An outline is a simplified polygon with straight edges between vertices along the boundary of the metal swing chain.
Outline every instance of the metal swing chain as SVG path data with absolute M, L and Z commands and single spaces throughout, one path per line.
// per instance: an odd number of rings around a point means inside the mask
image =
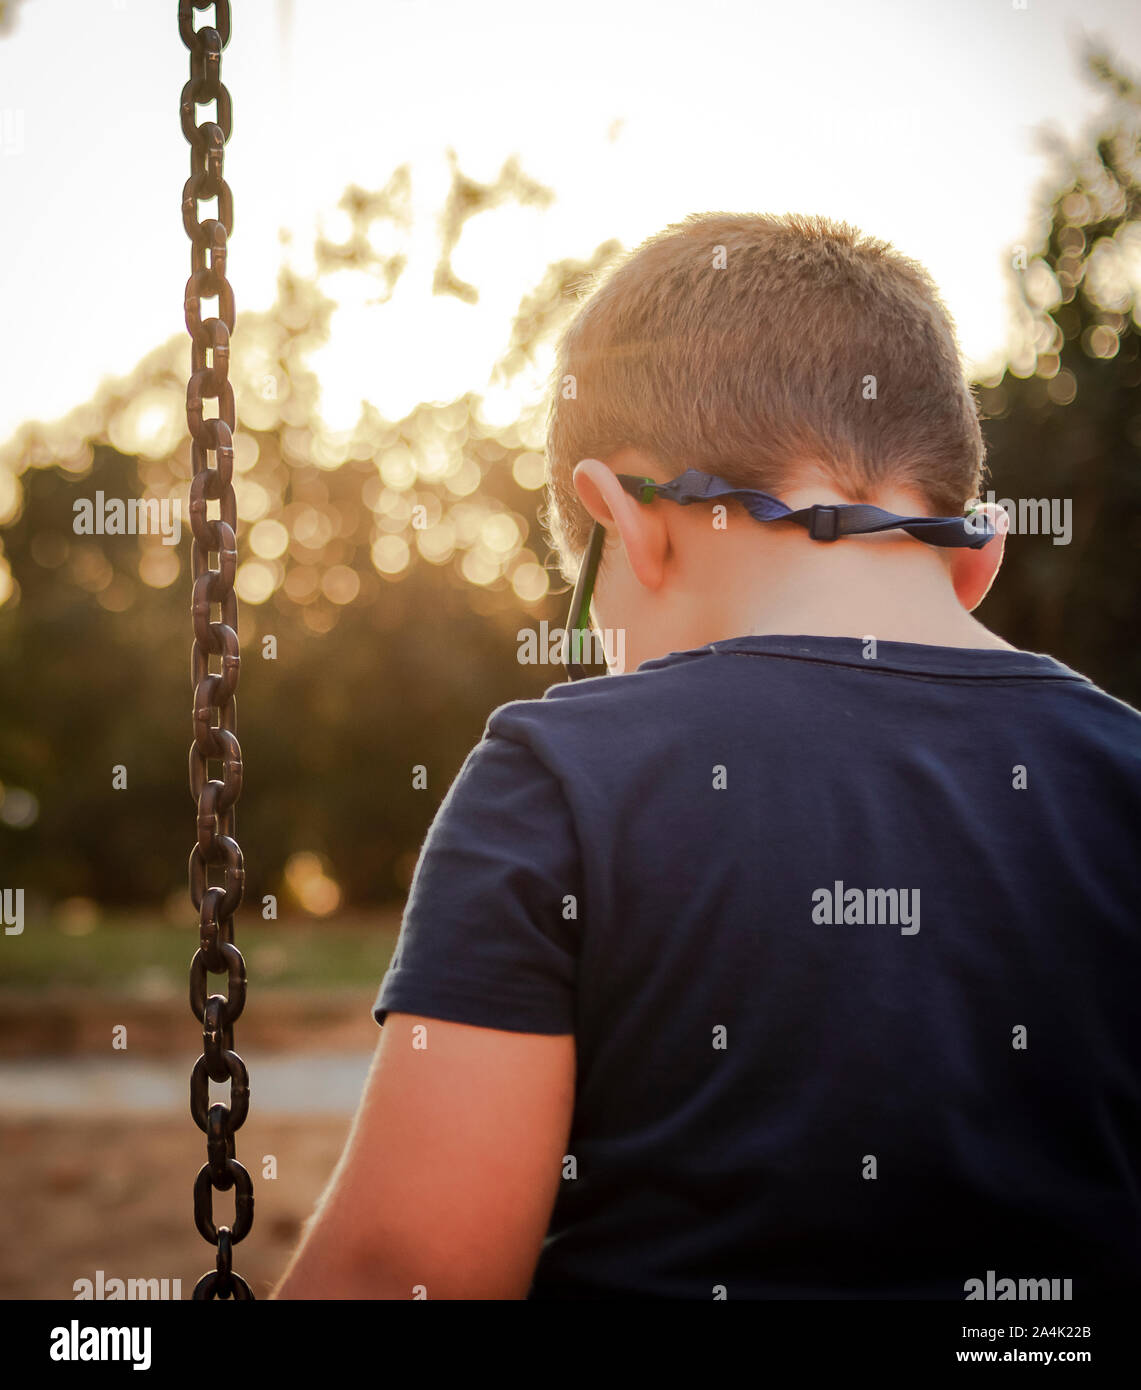
M 235 398 L 228 376 L 230 339 L 235 319 L 233 292 L 226 278 L 227 240 L 233 225 L 232 193 L 223 176 L 224 148 L 232 126 L 231 96 L 221 81 L 221 54 L 230 37 L 230 0 L 178 0 L 179 33 L 190 54 L 190 78 L 181 92 L 181 128 L 191 147 L 191 175 L 181 195 L 183 223 L 191 242 L 191 272 L 184 295 L 185 320 L 192 342 L 185 410 L 191 438 L 192 477 L 189 492 L 193 577 L 191 670 L 194 738 L 189 755 L 189 787 L 197 808 L 197 838 L 189 859 L 189 893 L 200 918 L 200 945 L 190 965 L 190 1005 L 203 1027 L 203 1050 L 190 1079 L 190 1114 L 207 1136 L 207 1158 L 194 1183 L 194 1219 L 199 1233 L 217 1250 L 216 1267 L 197 1282 L 193 1299 L 253 1299 L 248 1283 L 231 1268 L 232 1247 L 249 1233 L 253 1218 L 252 1179 L 236 1158 L 234 1136 L 249 1112 L 248 1070 L 234 1049 L 233 1026 L 246 1003 L 246 964 L 234 943 L 233 919 L 244 893 L 243 857 L 235 836 L 235 805 L 242 787 L 242 759 L 236 732 L 236 699 L 240 663 L 235 586 L 237 504 L 232 484 Z M 235 1190 L 234 1226 L 214 1224 L 213 1193 Z M 209 1081 L 230 1083 L 229 1105 L 210 1102 Z M 193 11 L 215 8 L 215 27 L 194 28 Z M 198 201 L 216 197 L 218 217 L 198 220 Z M 196 105 L 216 102 L 216 120 L 197 125 Z M 208 973 L 227 974 L 227 994 L 208 992 Z M 201 300 L 218 296 L 218 317 L 201 319 Z M 203 400 L 217 399 L 218 416 L 204 419 Z M 207 885 L 209 871 L 224 872 L 224 886 Z M 221 760 L 221 780 L 209 776 L 210 759 Z M 208 518 L 208 502 L 219 502 L 220 517 Z M 214 604 L 220 605 L 220 621 L 211 621 Z M 212 657 L 219 657 L 217 673 L 210 670 Z M 219 568 L 209 567 L 215 552 Z

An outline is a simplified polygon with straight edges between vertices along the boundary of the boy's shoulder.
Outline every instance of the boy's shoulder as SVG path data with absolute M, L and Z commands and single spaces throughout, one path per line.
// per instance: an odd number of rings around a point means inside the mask
M 619 737 L 655 742 L 683 728 L 710 727 L 717 719 L 752 715 L 757 721 L 781 723 L 782 711 L 793 712 L 799 723 L 808 707 L 826 710 L 832 697 L 860 695 L 883 716 L 891 706 L 921 718 L 933 685 L 957 690 L 965 705 L 1018 687 L 1019 698 L 993 703 L 989 713 L 1043 726 L 1141 754 L 1141 712 L 1049 655 L 1011 648 L 951 648 L 916 644 L 833 637 L 763 635 L 729 639 L 645 661 L 633 671 L 553 684 L 539 697 L 507 702 L 492 712 L 484 732 L 540 746 L 581 742 L 612 747 Z
M 626 714 L 649 721 L 665 701 L 676 699 L 678 690 L 688 685 L 702 684 L 709 678 L 702 658 L 709 657 L 710 648 L 701 648 L 645 663 L 634 671 L 597 676 L 553 684 L 539 696 L 506 702 L 491 713 L 486 732 L 510 737 L 527 729 L 566 730 L 594 723 L 596 733 L 601 733 Z

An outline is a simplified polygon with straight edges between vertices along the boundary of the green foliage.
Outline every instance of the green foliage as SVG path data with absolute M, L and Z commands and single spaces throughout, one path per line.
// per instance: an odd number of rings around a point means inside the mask
M 2 985 L 20 995 L 58 989 L 102 992 L 110 996 L 183 994 L 189 959 L 197 945 L 193 911 L 188 910 L 187 921 L 176 925 L 135 917 L 103 917 L 92 923 L 90 931 L 79 936 L 45 920 L 29 922 L 19 948 L 6 959 Z M 254 978 L 263 985 L 325 989 L 372 987 L 383 975 L 395 943 L 399 919 L 396 913 L 363 919 L 338 915 L 335 922 L 290 921 L 263 923 L 251 912 L 241 922 L 241 948 Z
M 980 391 L 994 492 L 999 499 L 1055 498 L 1072 500 L 1073 534 L 1069 545 L 1055 545 L 1049 535 L 1011 537 L 1002 573 L 978 616 L 1019 647 L 1053 654 L 1131 704 L 1141 705 L 1141 650 L 1136 639 L 1141 570 L 1141 312 L 1137 294 L 1141 247 L 1141 161 L 1141 92 L 1129 76 L 1117 70 L 1104 52 L 1086 53 L 1087 69 L 1109 94 L 1112 116 L 1091 150 L 1075 156 L 1057 150 L 1065 165 L 1050 204 L 1045 241 L 1018 275 L 1027 327 L 1025 347 L 998 382 Z
M 248 775 L 236 817 L 247 866 L 247 902 L 283 892 L 284 862 L 297 850 L 326 855 L 349 903 L 382 902 L 400 897 L 436 806 L 496 704 L 541 693 L 561 672 L 516 663 L 516 630 L 545 613 L 557 625 L 557 599 L 524 612 L 509 587 L 478 591 L 450 567 L 415 561 L 399 580 L 381 579 L 368 563 L 371 517 L 360 493 L 377 469 L 367 460 L 328 471 L 291 466 L 282 502 L 345 517 L 340 538 L 283 570 L 327 571 L 329 559 L 360 574 L 361 590 L 351 604 L 332 603 L 320 592 L 300 603 L 280 587 L 266 605 L 241 605 L 239 628 L 243 652 L 238 728 Z M 190 631 L 185 534 L 182 571 L 174 584 L 158 589 L 139 581 L 139 565 L 159 548 L 148 537 L 71 535 L 72 502 L 101 488 L 109 496 L 136 497 L 142 489 L 139 460 L 97 447 L 89 474 L 77 476 L 49 466 L 24 473 L 24 515 L 5 535 L 5 548 L 20 600 L 0 608 L 0 641 L 7 658 L 0 670 L 0 773 L 7 784 L 33 789 L 41 807 L 34 826 L 18 830 L 0 826 L 0 852 L 27 890 L 54 899 L 83 895 L 106 907 L 162 899 L 178 886 L 193 837 L 193 808 L 184 777 L 191 732 Z M 511 479 L 512 448 L 483 446 L 492 464 L 487 496 L 512 500 L 533 529 L 535 503 Z M 428 789 L 413 789 L 413 764 L 427 766 Z M 127 768 L 127 790 L 112 789 L 112 767 Z M 276 638 L 276 659 L 263 659 L 263 636 Z
M 316 388 L 303 353 L 327 333 L 327 304 L 314 286 L 285 277 L 273 312 L 241 320 L 231 375 L 237 382 L 239 426 L 235 482 L 241 526 L 240 555 L 273 587 L 267 602 L 240 602 L 242 661 L 238 728 L 247 773 L 236 821 L 247 867 L 247 901 L 255 912 L 267 893 L 295 909 L 283 871 L 291 854 L 322 855 L 347 904 L 396 902 L 407 888 L 417 851 L 440 799 L 497 704 L 541 694 L 562 671 L 518 664 L 516 633 L 525 624 L 561 621 L 558 596 L 522 603 L 508 580 L 519 562 L 540 573 L 539 492 L 516 481 L 514 463 L 527 453 L 533 485 L 536 457 L 515 426 L 499 432 L 480 424 L 475 398 L 420 406 L 404 421 L 388 424 L 367 408 L 349 442 L 322 435 L 315 421 Z M 28 828 L 0 827 L 6 881 L 24 885 L 31 905 L 83 895 L 106 908 L 164 900 L 183 883 L 195 822 L 185 774 L 191 731 L 188 521 L 177 549 L 152 536 L 74 534 L 77 498 L 185 497 L 190 442 L 183 437 L 168 455 L 126 454 L 107 441 L 129 436 L 134 402 L 178 411 L 184 386 L 186 344 L 177 342 L 149 357 L 123 389 L 105 392 L 81 419 L 50 430 L 29 427 L 16 442 L 22 509 L 3 533 L 4 556 L 16 588 L 0 612 L 0 782 L 35 791 L 40 815 Z M 277 558 L 258 559 L 254 518 L 284 523 L 289 547 Z M 391 575 L 378 572 L 371 558 L 377 539 L 400 537 L 409 559 Z M 488 518 L 508 528 L 498 561 L 482 540 Z M 112 768 L 127 768 L 127 790 L 112 789 Z M 412 786 L 417 763 L 427 768 L 427 789 Z M 262 657 L 267 635 L 277 642 L 274 660 Z M 483 583 L 464 577 L 474 557 Z M 457 466 L 478 470 L 459 484 Z

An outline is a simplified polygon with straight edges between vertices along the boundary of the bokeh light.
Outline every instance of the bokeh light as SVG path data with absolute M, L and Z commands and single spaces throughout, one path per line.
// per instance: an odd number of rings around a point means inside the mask
M 534 603 L 544 598 L 549 591 L 550 583 L 550 573 L 532 557 L 517 565 L 512 574 L 511 580 L 513 589 L 517 597 L 523 602 Z
M 293 898 L 304 911 L 317 916 L 327 916 L 336 910 L 341 901 L 341 888 L 327 871 L 327 863 L 319 855 L 309 852 L 298 852 L 291 855 L 286 863 L 284 873 L 286 884 Z
M 360 590 L 361 580 L 354 570 L 345 565 L 335 565 L 325 572 L 321 582 L 321 590 L 330 601 L 339 605 L 349 604 L 356 598 Z
M 39 802 L 34 794 L 23 788 L 12 786 L 5 787 L 0 783 L 0 822 L 14 829 L 26 829 L 36 822 L 39 812 Z
M 527 449 L 516 456 L 512 468 L 513 477 L 520 487 L 534 491 L 542 488 L 545 477 L 545 460 L 541 454 Z
M 277 585 L 277 574 L 270 565 L 260 561 L 249 561 L 239 565 L 235 579 L 235 589 L 240 600 L 253 605 L 263 604 L 271 597 Z
M 399 535 L 385 535 L 374 541 L 370 551 L 373 564 L 379 573 L 386 576 L 396 576 L 407 568 L 410 558 L 410 552 L 407 542 Z
M 249 540 L 250 549 L 260 558 L 272 560 L 281 557 L 289 547 L 289 531 L 278 521 L 271 519 L 265 519 L 256 523 L 250 531 Z

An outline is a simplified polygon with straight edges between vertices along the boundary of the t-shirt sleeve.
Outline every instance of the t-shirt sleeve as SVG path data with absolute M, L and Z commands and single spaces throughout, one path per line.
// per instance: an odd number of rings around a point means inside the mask
M 428 832 L 414 874 L 395 950 L 372 1010 L 380 1025 L 390 1010 L 510 1031 L 549 1034 L 574 1033 L 580 857 L 572 819 L 559 781 L 524 743 L 489 731 L 469 755 L 443 801 Z

